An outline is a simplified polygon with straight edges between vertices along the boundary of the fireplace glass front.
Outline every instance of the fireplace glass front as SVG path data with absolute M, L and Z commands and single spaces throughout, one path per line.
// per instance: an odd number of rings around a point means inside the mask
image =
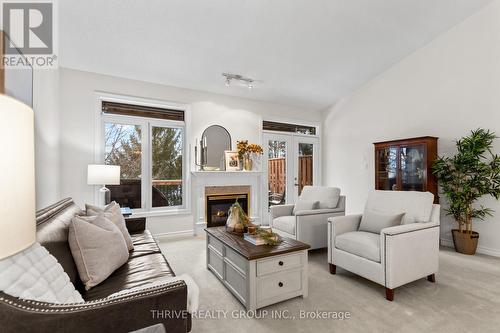
M 206 215 L 207 227 L 225 226 L 229 213 L 229 209 L 237 200 L 240 205 L 245 213 L 248 214 L 249 213 L 248 206 L 248 194 L 244 193 L 238 194 L 209 195 L 206 196 Z

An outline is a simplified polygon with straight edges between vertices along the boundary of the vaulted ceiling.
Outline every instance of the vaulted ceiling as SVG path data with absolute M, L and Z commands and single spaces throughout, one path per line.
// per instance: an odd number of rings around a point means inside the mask
M 224 0 L 64 0 L 59 2 L 59 44 L 60 65 L 64 67 L 162 84 L 316 109 L 322 109 L 332 104 L 477 11 L 491 0 Z M 232 72 L 260 80 L 252 91 L 242 87 L 225 87 L 221 72 Z

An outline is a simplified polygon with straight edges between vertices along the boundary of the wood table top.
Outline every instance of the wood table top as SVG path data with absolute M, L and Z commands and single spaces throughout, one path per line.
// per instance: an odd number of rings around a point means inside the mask
M 237 252 L 248 260 L 252 260 L 284 254 L 292 252 L 305 250 L 310 248 L 310 245 L 290 238 L 280 236 L 283 241 L 279 244 L 274 246 L 272 245 L 254 245 L 247 241 L 241 236 L 232 233 L 226 232 L 224 225 L 220 227 L 213 227 L 204 229 L 206 232 Z

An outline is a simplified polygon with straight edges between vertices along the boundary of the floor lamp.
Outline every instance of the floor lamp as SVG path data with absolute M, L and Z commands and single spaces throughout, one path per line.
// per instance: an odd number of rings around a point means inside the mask
M 2 94 L 0 98 L 0 139 L 2 143 L 2 158 L 0 158 L 0 214 L 2 218 L 0 222 L 0 261 L 7 259 L 16 260 L 16 255 L 25 250 L 29 251 L 36 239 L 36 221 L 34 143 L 34 117 L 33 110 L 26 105 L 14 99 Z

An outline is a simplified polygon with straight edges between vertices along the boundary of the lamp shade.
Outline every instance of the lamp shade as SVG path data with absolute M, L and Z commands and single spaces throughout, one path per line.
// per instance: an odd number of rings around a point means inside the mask
M 110 165 L 88 165 L 87 180 L 88 185 L 120 185 L 120 166 Z
M 21 102 L 1 94 L 0 99 L 0 140 L 2 144 L 0 162 L 0 260 L 15 254 L 31 246 L 36 240 L 35 168 L 34 163 L 34 119 L 33 110 Z

